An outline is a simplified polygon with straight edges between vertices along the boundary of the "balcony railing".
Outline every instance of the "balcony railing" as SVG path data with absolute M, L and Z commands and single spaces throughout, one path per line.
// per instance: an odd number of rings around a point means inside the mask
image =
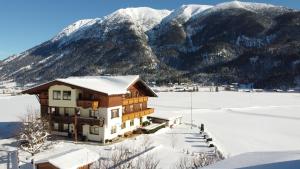
M 104 123 L 104 118 L 102 117 L 97 118 L 91 117 L 87 117 L 77 116 L 77 123 L 80 125 L 86 124 L 91 125 L 96 125 L 102 127 L 103 127 Z M 66 123 L 72 124 L 70 123 L 75 123 L 75 116 L 71 116 L 55 115 L 51 115 L 50 117 L 50 121 L 59 123 L 63 123 L 68 124 Z
M 124 105 L 122 106 L 126 106 L 126 105 L 139 103 L 146 102 L 148 101 L 148 97 L 134 97 L 136 98 L 132 98 L 124 99 L 122 104 Z
M 153 108 L 147 108 L 147 109 L 140 111 L 129 113 L 122 114 L 122 120 L 123 122 L 129 120 L 131 120 L 135 118 L 139 118 L 144 116 L 147 115 L 151 114 L 155 111 L 154 110 Z
M 100 105 L 99 106 L 99 101 L 91 100 L 77 100 L 77 106 L 79 107 L 86 108 L 90 108 L 97 109 Z

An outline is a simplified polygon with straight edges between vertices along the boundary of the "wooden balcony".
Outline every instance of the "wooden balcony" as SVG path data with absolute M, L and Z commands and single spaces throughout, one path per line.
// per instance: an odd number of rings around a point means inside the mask
M 44 106 L 48 106 L 48 99 L 46 98 L 40 98 L 40 104 Z
M 134 97 L 136 98 L 132 98 L 124 99 L 122 103 L 123 105 L 124 106 L 132 104 L 140 103 L 149 101 L 148 100 L 148 97 Z
M 97 109 L 99 106 L 99 101 L 91 100 L 77 100 L 77 105 L 78 107 L 87 108 L 92 108 Z
M 96 125 L 102 127 L 103 127 L 104 123 L 104 118 L 99 118 L 87 117 L 77 116 L 78 124 L 81 125 L 85 124 L 92 125 Z M 50 121 L 54 122 L 68 124 L 66 123 L 73 124 L 75 123 L 75 116 L 69 116 L 55 115 L 51 115 L 50 117 Z
M 155 111 L 154 110 L 153 108 L 147 108 L 147 109 L 140 111 L 129 113 L 122 114 L 122 122 L 129 120 L 131 120 L 135 118 L 139 118 L 144 116 L 147 115 L 151 114 Z

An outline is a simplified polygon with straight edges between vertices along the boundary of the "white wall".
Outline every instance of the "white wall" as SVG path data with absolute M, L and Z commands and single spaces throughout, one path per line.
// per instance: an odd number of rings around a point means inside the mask
M 90 125 L 85 125 L 81 126 L 83 127 L 83 135 L 87 137 L 88 140 L 95 141 L 102 141 L 103 139 L 103 135 L 104 131 L 103 127 L 99 127 L 99 133 L 98 135 L 94 134 L 91 134 L 90 131 Z
M 101 109 L 101 115 L 105 115 L 104 134 L 104 140 L 107 139 L 112 139 L 116 137 L 121 134 L 122 115 L 122 106 L 114 106 L 116 107 L 102 108 Z M 119 117 L 111 119 L 111 110 L 114 109 L 119 109 Z M 117 132 L 113 134 L 111 134 L 111 129 L 115 124 L 117 128 Z M 102 113 L 102 112 L 106 112 L 107 113 Z
M 61 85 L 54 85 L 50 87 L 48 91 L 49 97 L 49 106 L 58 107 L 76 107 L 77 103 L 76 104 L 77 96 L 78 95 L 76 89 L 73 89 L 67 86 Z M 61 100 L 53 100 L 53 91 L 56 90 L 61 91 Z M 71 91 L 71 100 L 63 100 L 63 91 Z

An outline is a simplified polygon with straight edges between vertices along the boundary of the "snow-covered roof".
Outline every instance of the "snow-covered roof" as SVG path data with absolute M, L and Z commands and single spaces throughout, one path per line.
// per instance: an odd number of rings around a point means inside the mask
M 132 85 L 137 82 L 141 82 L 147 89 L 149 91 L 152 93 L 151 96 L 156 96 L 155 92 L 143 81 L 140 79 L 139 75 L 127 75 L 125 76 L 88 76 L 72 77 L 56 79 L 53 81 L 45 83 L 23 91 L 23 93 L 31 93 L 28 91 L 31 91 L 42 86 L 46 86 L 54 82 L 59 82 L 71 85 L 76 86 L 95 91 L 107 94 L 108 95 L 126 94 L 128 92 L 128 88 Z
M 48 157 L 35 161 L 35 164 L 38 164 L 48 162 L 54 166 L 60 169 L 76 169 L 80 167 L 85 165 L 90 164 L 98 160 L 100 157 L 98 154 L 85 148 L 81 149 L 77 149 L 65 152 L 61 152 L 58 154 L 52 154 Z
M 127 92 L 127 88 L 139 79 L 139 75 L 129 75 L 125 76 L 91 76 L 75 77 L 71 77 L 64 79 L 56 79 L 56 81 L 58 81 L 69 84 L 82 87 L 96 91 L 97 91 L 108 94 L 109 95 L 120 94 L 124 94 Z

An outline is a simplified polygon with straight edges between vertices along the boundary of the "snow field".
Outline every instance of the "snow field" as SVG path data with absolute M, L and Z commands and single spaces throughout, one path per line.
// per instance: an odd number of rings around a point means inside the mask
M 284 159 L 281 155 L 268 157 L 269 161 L 291 160 L 300 159 L 293 152 L 300 149 L 300 136 L 299 132 L 300 126 L 300 94 L 294 93 L 254 93 L 232 92 L 220 92 L 216 93 L 204 92 L 197 92 L 192 93 L 193 107 L 193 123 L 198 125 L 205 123 L 205 129 L 212 136 L 214 144 L 224 153 L 225 157 L 230 157 L 248 152 L 260 153 L 262 157 L 270 152 L 285 152 Z M 178 126 L 173 129 L 166 128 L 148 136 L 154 149 L 145 154 L 153 154 L 155 158 L 160 159 L 160 168 L 172 168 L 182 156 L 188 156 L 192 153 L 210 151 L 206 144 L 199 134 L 199 129 L 195 128 L 191 130 L 189 126 L 183 124 Z M 6 96 L 0 97 L 0 105 L 2 108 L 0 115 L 0 149 L 14 151 L 13 139 L 5 140 L 11 130 L 7 128 L 7 122 L 14 126 L 12 122 L 16 122 L 28 106 L 39 108 L 38 102 L 34 96 L 22 95 L 24 96 Z M 177 92 L 158 93 L 159 97 L 150 99 L 149 107 L 155 107 L 155 113 L 172 116 L 183 115 L 183 122 L 190 123 L 190 109 L 191 93 Z M 45 152 L 39 153 L 37 157 L 46 155 L 52 152 L 71 149 L 86 148 L 99 153 L 101 156 L 105 156 L 119 145 L 125 145 L 135 147 L 143 145 L 145 134 L 135 138 L 131 138 L 116 144 L 104 146 L 100 146 L 94 143 L 75 144 L 71 141 L 61 140 L 54 144 L 53 148 Z M 25 158 L 30 155 L 23 152 L 21 158 L 23 169 L 30 169 L 29 160 Z M 2 150 L 1 158 L 6 159 L 7 155 L 3 154 Z M 254 160 L 254 164 L 259 164 L 263 161 Z M 1 167 L 3 166 L 6 161 L 2 159 Z
M 216 93 L 202 92 L 197 92 L 193 94 L 193 124 L 199 124 L 204 123 L 207 131 L 213 136 L 213 140 L 217 143 L 218 148 L 222 150 L 225 156 L 231 156 L 247 152 L 268 151 L 279 151 L 300 150 L 300 132 L 299 134 L 300 126 L 299 120 L 300 114 L 300 94 L 274 93 L 253 93 L 231 92 L 220 92 Z M 182 114 L 184 121 L 190 121 L 190 93 L 159 93 L 159 97 L 150 100 L 149 106 L 155 107 L 157 112 L 171 114 L 173 113 Z

